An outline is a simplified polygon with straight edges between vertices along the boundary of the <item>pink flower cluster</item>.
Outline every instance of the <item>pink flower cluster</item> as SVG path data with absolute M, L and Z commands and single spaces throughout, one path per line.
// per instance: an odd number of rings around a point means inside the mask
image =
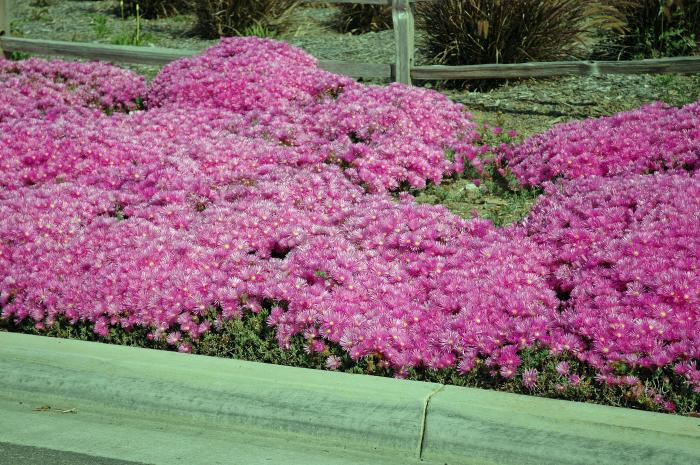
M 164 67 L 150 85 L 148 99 L 150 108 L 165 106 L 221 108 L 243 113 L 255 110 L 280 113 L 311 104 L 325 95 L 332 95 L 347 86 L 358 86 L 356 82 L 349 78 L 323 71 L 318 68 L 316 59 L 301 50 L 282 42 L 254 37 L 242 38 L 225 38 L 217 45 L 194 57 L 178 60 Z
M 427 180 L 439 184 L 444 174 L 461 168 L 446 156 L 452 154 L 455 159 L 463 158 L 465 154 L 477 153 L 483 150 L 475 145 L 479 136 L 470 114 L 442 94 L 396 84 L 384 87 L 368 86 L 348 88 L 336 98 L 328 99 L 306 109 L 306 115 L 290 140 L 297 140 L 319 152 L 328 159 L 347 167 L 345 172 L 353 181 L 369 185 L 375 191 L 394 190 L 403 182 L 416 189 L 425 187 Z
M 350 178 L 376 192 L 395 189 L 403 183 L 415 188 L 423 188 L 428 180 L 438 183 L 444 174 L 460 168 L 447 158 L 447 154 L 478 153 L 476 127 L 463 107 L 439 93 L 398 85 L 383 87 L 361 85 L 354 81 L 319 69 L 314 58 L 284 43 L 254 37 L 242 39 L 225 39 L 199 56 L 178 61 L 165 67 L 152 83 L 148 97 L 149 108 L 214 108 L 237 112 L 245 118 L 237 127 L 241 134 L 274 140 L 308 156 L 345 167 Z
M 671 107 L 661 103 L 655 103 L 630 111 L 617 114 L 612 116 L 560 124 L 543 133 L 532 136 L 514 147 L 503 146 L 498 154 L 522 184 L 535 186 L 557 177 L 569 179 L 595 175 L 602 176 L 612 176 L 636 173 L 643 174 L 668 170 L 695 170 L 700 168 L 700 105 L 696 103 L 682 108 Z
M 405 182 L 416 187 L 435 181 L 477 152 L 475 127 L 463 109 L 433 92 L 394 85 L 383 88 L 362 85 L 317 69 L 312 58 L 285 44 L 254 38 L 228 39 L 202 55 L 168 65 L 149 90 L 148 111 L 109 114 L 85 109 L 86 99 L 71 100 L 73 88 L 60 91 L 69 95 L 58 111 L 42 119 L 32 112 L 0 121 L 0 307 L 3 318 L 49 325 L 59 318 L 94 323 L 96 333 L 106 336 L 112 328 L 149 327 L 150 337 L 189 352 L 192 342 L 230 318 L 271 306 L 267 323 L 275 328 L 282 347 L 301 334 L 309 352 L 322 353 L 331 345 L 341 347 L 354 361 L 371 355 L 403 377 L 411 367 L 457 368 L 464 374 L 483 362 L 495 376 L 518 379 L 529 389 L 539 389 L 538 370 L 521 366 L 520 352 L 536 346 L 575 356 L 597 369 L 603 382 L 631 385 L 634 377 L 618 375 L 620 363 L 630 367 L 671 367 L 699 391 L 699 294 L 700 183 L 689 173 L 584 178 L 549 187 L 532 214 L 521 224 L 498 230 L 484 219 L 463 220 L 440 206 L 419 205 L 406 193 L 397 201 L 385 192 Z M 581 380 L 563 364 L 556 369 L 573 387 Z M 137 78 L 132 85 L 115 80 L 118 89 L 136 89 L 143 84 Z M 331 355 L 327 368 L 338 369 L 343 360 Z M 682 111 L 698 113 L 698 104 Z
M 73 108 L 87 107 L 107 111 L 136 109 L 137 100 L 145 96 L 146 90 L 143 77 L 117 67 L 98 62 L 86 63 L 55 61 L 46 61 L 34 58 L 21 61 L 9 61 L 0 57 L 0 122 L 17 118 L 36 117 L 44 117 Z
M 72 130 L 96 131 L 110 123 L 111 135 L 88 146 L 89 137 L 68 137 L 62 149 L 63 158 L 83 160 L 84 167 L 58 179 L 36 176 L 33 187 L 17 186 L 3 190 L 0 204 L 2 248 L 0 255 L 3 316 L 20 320 L 30 317 L 42 324 L 50 324 L 60 315 L 73 321 L 92 320 L 98 333 L 105 334 L 110 327 L 152 326 L 153 336 L 177 345 L 210 329 L 211 322 L 204 318 L 214 305 L 220 318 L 233 318 L 245 308 L 257 311 L 266 300 L 280 303 L 271 313 L 269 323 L 277 327 L 280 344 L 287 344 L 294 334 L 304 334 L 313 350 L 321 350 L 327 342 L 339 343 L 355 359 L 374 353 L 400 371 L 420 364 L 440 369 L 457 363 L 466 372 L 479 356 L 489 358 L 491 364 L 516 368 L 516 349 L 546 339 L 556 307 L 555 294 L 547 288 L 545 258 L 532 241 L 513 231 L 497 232 L 489 222 L 462 220 L 440 207 L 418 206 L 408 197 L 398 204 L 386 195 L 368 195 L 344 176 L 340 168 L 321 163 L 303 168 L 280 163 L 287 148 L 262 140 L 253 140 L 212 129 L 207 140 L 203 130 L 197 129 L 199 140 L 190 144 L 169 137 L 160 124 L 147 125 L 150 118 L 177 122 L 178 114 L 152 113 L 105 117 Z M 32 144 L 43 147 L 45 140 L 30 138 L 23 150 Z M 70 126 L 68 118 L 53 122 L 60 127 Z M 132 141 L 123 145 L 112 144 L 112 139 Z
M 581 360 L 598 369 L 607 383 L 624 384 L 626 378 L 615 375 L 615 367 L 622 363 L 627 367 L 661 367 L 683 360 L 677 367 L 700 393 L 700 372 L 691 361 L 700 359 L 700 195 L 700 178 L 684 173 L 658 173 L 653 175 L 632 175 L 612 178 L 590 177 L 547 187 L 547 191 L 522 225 L 530 238 L 554 253 L 552 284 L 562 300 L 562 312 L 558 319 L 556 331 L 573 336 L 569 345 Z

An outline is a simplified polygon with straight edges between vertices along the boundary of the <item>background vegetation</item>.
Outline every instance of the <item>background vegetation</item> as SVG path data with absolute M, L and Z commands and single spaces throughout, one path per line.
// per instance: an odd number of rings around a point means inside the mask
M 288 17 L 291 11 L 300 3 L 296 0 L 193 0 L 193 6 L 197 19 L 195 30 L 198 35 L 205 38 L 217 38 L 222 36 L 241 35 L 268 35 L 265 31 L 274 31 L 280 27 Z
M 392 8 L 388 6 L 349 4 L 338 5 L 338 9 L 331 24 L 334 28 L 340 32 L 357 34 L 382 30 L 391 29 L 393 24 L 392 15 Z
M 623 59 L 686 55 L 696 53 L 700 44 L 700 0 L 553 0 L 545 2 L 537 0 L 443 0 L 417 4 L 418 42 L 424 63 L 455 65 L 494 63 L 510 63 L 588 58 L 599 59 Z M 300 2 L 296 0 L 111 0 L 116 14 L 124 19 L 135 14 L 138 4 L 141 18 L 151 19 L 192 14 L 188 33 L 207 39 L 231 35 L 276 36 L 287 26 Z M 326 6 L 330 13 L 323 24 L 332 30 L 355 35 L 392 29 L 392 18 L 390 6 L 348 4 Z M 46 8 L 61 2 L 57 0 L 32 0 L 29 4 L 35 8 Z
M 698 48 L 700 37 L 700 0 L 612 0 L 611 4 L 616 10 L 625 27 L 612 34 L 608 34 L 599 47 L 593 52 L 593 56 L 612 59 L 629 58 L 649 58 L 665 56 L 676 56 L 692 54 Z
M 191 11 L 192 7 L 192 0 L 118 0 L 116 8 L 120 16 L 136 15 L 138 5 L 140 15 L 145 18 L 150 19 L 160 18 Z

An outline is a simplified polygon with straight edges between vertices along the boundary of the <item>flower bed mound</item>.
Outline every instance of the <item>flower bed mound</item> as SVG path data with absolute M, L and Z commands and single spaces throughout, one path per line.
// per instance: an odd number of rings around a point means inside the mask
M 503 147 L 499 155 L 523 185 L 536 186 L 555 178 L 572 179 L 589 176 L 614 176 L 630 174 L 646 174 L 658 171 L 675 170 L 695 171 L 700 165 L 700 105 L 696 103 L 682 108 L 671 107 L 661 103 L 655 103 L 627 112 L 620 113 L 612 116 L 560 124 L 545 132 L 528 138 L 522 143 L 513 147 Z
M 87 63 L 48 61 L 33 58 L 21 61 L 9 61 L 0 57 L 0 122 L 26 117 L 41 118 L 65 111 L 70 108 L 93 108 L 108 112 L 134 110 L 146 93 L 144 77 L 120 68 L 99 62 Z
M 466 153 L 480 152 L 486 148 L 478 147 L 479 136 L 471 116 L 461 105 L 454 103 L 439 93 L 397 84 L 382 87 L 372 86 L 347 88 L 333 99 L 328 99 L 307 109 L 307 114 L 298 130 L 310 135 L 304 144 L 325 155 L 327 160 L 333 160 L 347 167 L 346 172 L 355 182 L 365 184 L 373 191 L 394 190 L 403 185 L 416 189 L 425 188 L 427 180 L 439 185 L 443 175 L 461 170 L 455 161 Z
M 28 121 L 38 136 L 24 139 L 22 146 L 4 145 L 4 153 L 38 154 L 60 133 L 67 135 L 55 155 L 32 161 L 32 184 L 8 185 L 3 194 L 0 214 L 9 219 L 0 228 L 3 239 L 2 270 L 3 317 L 20 321 L 29 317 L 42 325 L 52 325 L 57 318 L 94 323 L 97 334 L 106 335 L 110 327 L 129 329 L 138 326 L 152 328 L 152 338 L 162 338 L 184 350 L 213 325 L 274 302 L 276 310 L 269 317 L 283 346 L 295 335 L 303 333 L 313 351 L 322 351 L 325 343 L 338 344 L 354 359 L 377 354 L 400 373 L 417 364 L 439 369 L 461 362 L 465 371 L 479 355 L 493 356 L 506 341 L 532 343 L 539 338 L 524 335 L 530 326 L 544 327 L 556 305 L 554 294 L 546 287 L 544 258 L 530 241 L 509 231 L 497 232 L 489 222 L 462 220 L 440 207 L 417 206 L 409 197 L 398 204 L 385 195 L 367 195 L 335 165 L 284 163 L 293 159 L 293 148 L 221 131 L 221 113 L 193 112 L 192 137 L 172 138 L 158 121 L 176 121 L 186 113 L 161 111 L 99 118 L 84 121 L 61 118 L 54 121 Z M 17 176 L 12 163 L 7 164 L 7 180 Z M 457 331 L 472 324 L 480 320 L 472 334 Z M 457 303 L 464 293 L 475 295 L 468 302 Z
M 269 110 L 281 113 L 311 104 L 325 95 L 334 95 L 346 87 L 361 86 L 350 78 L 323 71 L 317 67 L 317 60 L 303 51 L 284 42 L 254 37 L 239 38 L 223 38 L 220 43 L 193 57 L 177 60 L 165 66 L 150 84 L 147 98 L 149 108 L 164 107 L 211 107 L 230 110 L 243 113 L 255 110 Z
M 399 372 L 417 364 L 442 369 L 461 359 L 466 370 L 478 355 L 496 354 L 506 341 L 525 344 L 538 339 L 526 334 L 533 325 L 541 329 L 542 339 L 555 308 L 555 297 L 546 285 L 541 254 L 524 238 L 503 237 L 486 222 L 465 222 L 441 209 L 361 195 L 335 167 L 316 170 L 273 168 L 252 182 L 221 189 L 204 203 L 176 193 L 165 202 L 145 202 L 115 207 L 115 202 L 134 201 L 122 188 L 119 192 L 66 184 L 7 192 L 3 198 L 1 215 L 13 218 L 2 225 L 3 248 L 2 275 L 3 317 L 21 320 L 28 317 L 49 326 L 59 317 L 92 322 L 98 334 L 106 335 L 110 327 L 152 327 L 154 336 L 189 351 L 189 342 L 225 319 L 240 316 L 244 309 L 259 311 L 266 301 L 277 303 L 269 323 L 278 327 L 278 338 L 284 346 L 294 334 L 304 334 L 312 350 L 321 351 L 324 343 L 338 343 L 354 360 L 377 353 Z M 474 293 L 474 298 L 458 303 L 464 292 Z
M 404 183 L 414 188 L 423 188 L 428 180 L 439 184 L 443 175 L 452 173 L 459 168 L 448 156 L 479 152 L 476 126 L 463 106 L 436 92 L 399 85 L 383 87 L 361 85 L 351 79 L 329 73 L 318 68 L 315 58 L 287 44 L 266 39 L 250 38 L 225 39 L 199 56 L 177 61 L 165 67 L 154 80 L 148 94 L 148 108 L 211 108 L 229 110 L 241 114 L 246 119 L 237 127 L 241 134 L 269 139 L 294 148 L 305 156 L 311 152 L 315 156 L 347 168 L 346 173 L 355 181 L 376 192 L 395 189 Z
M 97 111 L 87 111 L 65 108 L 59 113 L 50 118 L 22 118 L 0 123 L 0 150 L 3 155 L 0 159 L 0 186 L 4 189 L 12 189 L 79 179 L 86 184 L 93 185 L 100 182 L 106 186 L 118 189 L 124 180 L 112 176 L 110 172 L 116 166 L 131 165 L 133 171 L 137 169 L 135 164 L 143 157 L 143 147 L 135 140 L 128 137 L 117 116 L 108 118 Z
M 652 175 L 632 175 L 614 178 L 591 177 L 549 187 L 524 224 L 527 235 L 553 253 L 553 286 L 562 301 L 557 330 L 577 336 L 570 344 L 580 359 L 599 370 L 605 382 L 636 384 L 634 375 L 627 378 L 620 374 L 631 375 L 636 368 L 649 370 L 673 364 L 700 393 L 700 374 L 694 362 L 700 358 L 700 246 L 700 178 L 686 174 L 658 174 Z

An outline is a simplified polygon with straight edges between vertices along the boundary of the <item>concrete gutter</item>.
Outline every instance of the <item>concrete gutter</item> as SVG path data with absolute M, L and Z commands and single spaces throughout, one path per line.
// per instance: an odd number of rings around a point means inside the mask
M 54 457 L 50 463 L 91 464 L 324 464 L 496 464 L 501 465 L 630 464 L 679 465 L 700 463 L 700 419 L 416 382 L 294 368 L 118 346 L 0 332 L 0 464 L 49 463 L 41 457 Z

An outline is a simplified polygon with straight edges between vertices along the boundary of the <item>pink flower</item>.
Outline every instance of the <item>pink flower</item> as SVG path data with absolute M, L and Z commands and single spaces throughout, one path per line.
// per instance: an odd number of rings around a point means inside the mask
M 569 366 L 568 362 L 564 361 L 558 363 L 555 369 L 556 369 L 557 373 L 561 375 L 562 376 L 568 376 L 569 374 Z
M 2 89 L 0 96 L 0 122 L 21 119 L 39 118 L 53 120 L 70 111 L 77 111 L 88 118 L 94 115 L 88 108 L 107 111 L 127 111 L 136 109 L 136 102 L 147 93 L 143 77 L 115 66 L 97 62 L 86 63 L 55 61 L 47 61 L 36 58 L 18 61 L 11 61 L 0 58 L 0 85 Z
M 335 370 L 339 369 L 342 363 L 341 359 L 338 356 L 332 355 L 328 357 L 327 358 L 325 364 L 326 368 L 330 370 Z
M 169 334 L 166 338 L 166 342 L 170 345 L 177 345 L 181 341 L 182 335 L 179 331 L 177 331 Z
M 537 386 L 538 376 L 538 371 L 535 369 L 526 369 L 522 375 L 522 380 L 523 386 L 529 389 L 533 389 Z
M 665 400 L 667 401 L 662 402 L 661 407 L 664 411 L 669 412 L 676 412 L 677 408 L 675 404 L 671 401 Z

